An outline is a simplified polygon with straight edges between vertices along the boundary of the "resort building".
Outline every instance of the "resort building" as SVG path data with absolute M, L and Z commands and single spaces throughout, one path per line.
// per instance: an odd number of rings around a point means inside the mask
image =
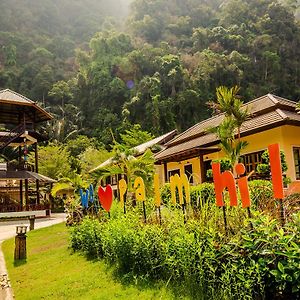
M 0 213 L 28 210 L 36 211 L 49 209 L 49 201 L 44 199 L 44 195 L 40 189 L 43 184 L 50 184 L 56 181 L 38 173 L 38 143 L 46 140 L 46 138 L 37 132 L 37 126 L 41 123 L 52 119 L 51 115 L 31 100 L 9 89 L 0 90 L 0 156 L 1 160 L 0 169 Z M 28 164 L 28 155 L 31 151 L 34 158 L 33 164 Z
M 242 153 L 242 159 L 244 163 L 248 174 L 252 171 L 255 175 L 257 165 L 261 162 L 261 155 L 266 150 L 268 145 L 275 143 L 279 143 L 286 156 L 288 167 L 286 174 L 292 181 L 300 180 L 300 116 L 296 110 L 296 102 L 291 101 L 271 94 L 268 94 L 244 104 L 244 108 L 247 108 L 249 112 L 249 119 L 244 122 L 241 129 L 241 140 L 247 141 L 248 145 Z M 161 183 L 169 182 L 169 177 L 177 173 L 178 175 L 187 174 L 191 184 L 198 184 L 207 181 L 207 170 L 211 168 L 211 162 L 216 159 L 220 159 L 224 157 L 224 153 L 220 150 L 219 141 L 216 135 L 208 132 L 209 128 L 218 126 L 224 118 L 224 114 L 220 114 L 201 122 L 188 129 L 164 145 L 167 147 L 155 155 L 156 160 L 156 164 L 160 166 L 159 170 Z

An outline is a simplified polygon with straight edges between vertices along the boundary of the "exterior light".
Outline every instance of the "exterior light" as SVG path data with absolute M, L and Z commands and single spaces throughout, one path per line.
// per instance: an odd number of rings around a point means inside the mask
M 26 253 L 26 236 L 27 226 L 16 226 L 16 232 L 17 234 L 15 238 L 15 246 L 14 259 L 17 260 L 26 259 L 27 254 Z
M 16 226 L 16 231 L 17 235 L 25 235 L 27 231 L 27 226 Z

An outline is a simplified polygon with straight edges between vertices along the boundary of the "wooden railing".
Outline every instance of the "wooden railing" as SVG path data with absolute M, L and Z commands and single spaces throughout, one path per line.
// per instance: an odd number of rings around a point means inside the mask
M 6 147 L 17 138 L 21 136 L 25 131 L 25 128 L 24 124 L 21 124 L 19 125 L 10 131 L 8 132 L 4 135 L 0 137 L 0 151 L 4 149 Z
M 0 204 L 0 213 L 7 212 L 11 212 L 28 211 L 38 211 L 43 210 L 50 209 L 50 204 L 36 204 L 26 205 L 22 207 L 19 205 L 4 205 Z

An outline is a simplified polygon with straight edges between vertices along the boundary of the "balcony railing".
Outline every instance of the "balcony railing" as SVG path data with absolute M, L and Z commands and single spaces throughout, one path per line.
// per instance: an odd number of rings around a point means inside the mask
M 0 151 L 2 150 L 15 140 L 17 138 L 21 136 L 25 131 L 25 125 L 23 124 L 21 124 L 19 125 L 10 131 L 6 133 L 0 137 Z

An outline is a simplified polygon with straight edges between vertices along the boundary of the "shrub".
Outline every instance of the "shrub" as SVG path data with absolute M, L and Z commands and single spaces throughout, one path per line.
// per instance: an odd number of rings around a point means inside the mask
M 206 182 L 196 186 L 191 186 L 190 193 L 191 199 L 191 203 L 194 207 L 198 207 L 200 203 L 201 199 L 201 203 L 205 203 L 209 202 L 211 203 L 215 202 L 215 196 L 214 185 L 215 184 Z M 162 187 L 161 192 L 161 197 L 163 204 L 169 204 L 171 200 L 171 195 L 170 184 L 166 184 Z M 178 192 L 176 188 L 176 190 L 177 196 L 178 198 Z
M 254 180 L 249 182 L 249 188 L 251 200 L 253 205 L 258 208 L 262 209 L 268 205 L 273 199 L 273 189 L 272 184 L 270 181 L 266 180 Z
M 171 196 L 171 192 L 170 185 L 169 183 L 165 183 L 163 187 L 162 187 L 160 191 L 161 195 L 161 200 L 163 204 L 168 204 L 170 202 Z
M 204 225 L 200 220 L 190 219 L 184 225 L 181 212 L 177 210 L 173 211 L 164 208 L 162 212 L 165 216 L 169 213 L 169 220 L 161 226 L 154 224 L 143 224 L 140 220 L 140 216 L 133 211 L 126 215 L 118 214 L 107 221 L 99 221 L 85 218 L 82 223 L 71 229 L 71 244 L 73 249 L 82 251 L 90 256 L 106 259 L 118 267 L 119 272 L 146 277 L 156 280 L 170 281 L 177 286 L 181 284 L 186 292 L 196 299 L 282 299 L 289 297 L 293 299 L 299 299 L 300 283 L 300 247 L 299 243 L 300 225 L 300 214 L 294 214 L 291 221 L 281 228 L 276 220 L 267 215 L 255 213 L 252 220 L 253 230 L 243 227 L 235 233 L 222 234 L 210 223 Z
M 197 207 L 201 204 L 205 203 L 209 203 L 208 202 L 212 204 L 215 202 L 215 194 L 214 185 L 215 184 L 206 182 L 196 186 L 192 186 L 191 189 L 190 194 L 191 198 L 191 202 L 193 206 L 197 206 Z
M 268 150 L 265 150 L 262 155 L 261 157 L 262 161 L 257 167 L 257 173 L 262 175 L 263 176 L 270 176 L 270 164 L 269 166 L 270 161 L 269 154 Z M 280 153 L 281 164 L 282 168 L 282 172 L 285 173 L 288 169 L 288 165 L 287 165 L 285 153 L 281 150 Z

